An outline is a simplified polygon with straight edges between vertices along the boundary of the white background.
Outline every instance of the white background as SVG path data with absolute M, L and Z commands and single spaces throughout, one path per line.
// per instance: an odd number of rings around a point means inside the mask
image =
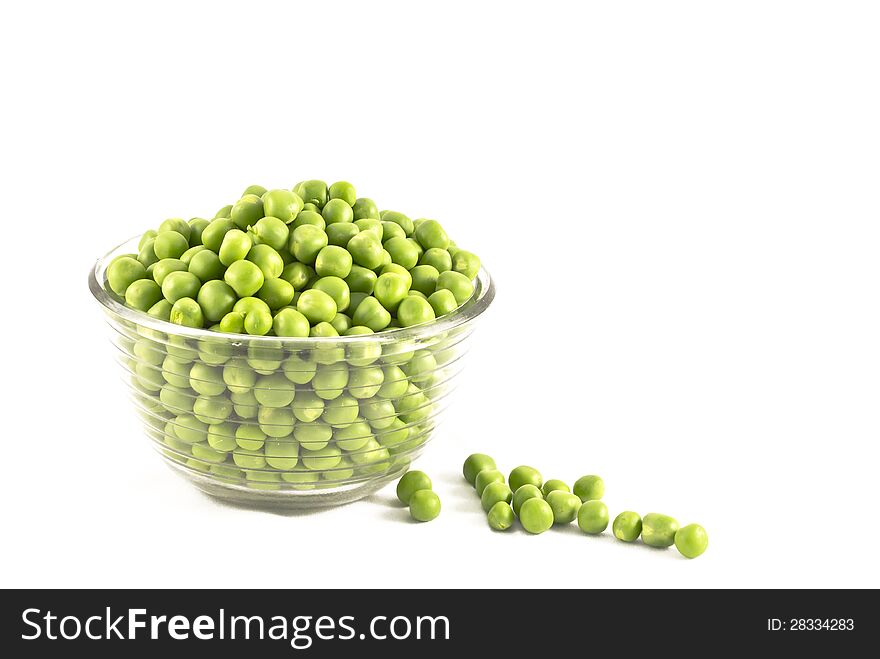
M 0 574 L 1 586 L 533 587 L 880 586 L 877 465 L 880 316 L 877 301 L 880 200 L 880 20 L 875 2 L 483 2 L 13 3 L 0 14 L 2 177 L 3 385 Z M 326 512 L 285 516 L 225 507 L 200 494 L 166 468 L 142 435 L 122 389 L 101 314 L 86 288 L 86 274 L 96 256 L 169 216 L 211 215 L 252 182 L 278 188 L 311 177 L 349 180 L 383 207 L 440 219 L 460 245 L 478 252 L 498 283 L 497 299 L 480 328 L 451 417 L 418 466 L 431 474 L 445 507 L 432 524 L 409 524 L 390 487 L 368 500 Z M 610 510 L 660 511 L 708 528 L 711 548 L 698 560 L 580 533 L 575 526 L 538 535 L 490 532 L 476 497 L 459 476 L 463 457 L 476 450 L 492 453 L 506 470 L 524 462 L 570 482 L 585 472 L 604 475 Z

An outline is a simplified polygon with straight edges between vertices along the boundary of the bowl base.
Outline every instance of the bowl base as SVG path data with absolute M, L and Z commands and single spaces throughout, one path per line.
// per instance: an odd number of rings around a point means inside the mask
M 255 489 L 246 485 L 218 481 L 214 476 L 204 475 L 168 462 L 169 467 L 189 481 L 202 492 L 225 503 L 257 510 L 280 511 L 310 510 L 333 507 L 350 503 L 371 495 L 402 476 L 410 468 L 407 463 L 392 471 L 366 481 L 325 488 L 318 488 L 307 490 L 287 490 Z

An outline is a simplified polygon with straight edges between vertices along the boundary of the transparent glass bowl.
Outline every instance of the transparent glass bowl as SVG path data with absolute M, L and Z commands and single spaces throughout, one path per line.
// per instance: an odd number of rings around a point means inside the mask
M 117 255 L 137 252 L 135 237 L 98 260 L 89 275 L 89 289 L 105 311 L 121 372 L 148 438 L 167 464 L 206 493 L 235 503 L 264 507 L 299 508 L 338 505 L 366 496 L 403 474 L 424 449 L 444 415 L 477 320 L 494 298 L 494 286 L 486 269 L 479 270 L 473 297 L 455 312 L 424 325 L 364 336 L 301 338 L 225 334 L 175 325 L 126 307 L 120 298 L 106 287 L 105 269 Z

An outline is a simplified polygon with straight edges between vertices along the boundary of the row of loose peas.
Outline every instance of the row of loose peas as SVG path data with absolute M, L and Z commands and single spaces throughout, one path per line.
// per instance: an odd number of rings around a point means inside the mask
M 379 211 L 373 200 L 357 197 L 354 186 L 343 181 L 331 185 L 315 180 L 300 182 L 291 190 L 249 186 L 237 203 L 222 208 L 212 220 L 171 218 L 142 236 L 138 254 L 118 255 L 107 268 L 107 285 L 127 306 L 176 324 L 221 332 L 300 337 L 359 335 L 421 324 L 454 311 L 472 297 L 481 260 L 474 254 L 456 247 L 437 220 L 410 218 L 396 211 Z
M 589 534 L 601 534 L 609 525 L 608 507 L 601 501 L 605 491 L 604 481 L 597 475 L 587 475 L 579 478 L 571 489 L 564 481 L 553 479 L 545 481 L 537 469 L 524 465 L 514 468 L 506 479 L 490 456 L 483 454 L 472 454 L 464 462 L 463 475 L 479 494 L 491 528 L 501 531 L 510 529 L 517 517 L 525 530 L 532 534 L 541 534 L 555 525 L 569 524 L 576 519 L 581 530 Z M 614 537 L 625 542 L 633 542 L 641 536 L 643 543 L 651 547 L 666 548 L 674 544 L 682 555 L 688 558 L 694 558 L 702 554 L 708 546 L 708 535 L 701 525 L 692 524 L 683 527 L 672 517 L 652 512 L 643 517 L 632 511 L 624 511 L 614 519 L 612 526 Z

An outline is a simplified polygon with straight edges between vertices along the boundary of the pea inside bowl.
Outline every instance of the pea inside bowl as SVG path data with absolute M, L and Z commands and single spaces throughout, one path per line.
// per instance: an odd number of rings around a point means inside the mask
M 171 218 L 99 259 L 89 277 L 89 286 L 108 317 L 116 355 L 149 438 L 171 467 L 210 494 L 240 502 L 290 506 L 323 505 L 346 502 L 365 495 L 401 474 L 424 448 L 442 418 L 476 319 L 491 303 L 495 289 L 476 255 L 458 247 L 435 219 L 411 219 L 398 211 L 380 211 L 372 200 L 357 196 L 351 183 L 308 180 L 288 190 L 248 186 L 237 201 L 220 209 L 211 220 Z

